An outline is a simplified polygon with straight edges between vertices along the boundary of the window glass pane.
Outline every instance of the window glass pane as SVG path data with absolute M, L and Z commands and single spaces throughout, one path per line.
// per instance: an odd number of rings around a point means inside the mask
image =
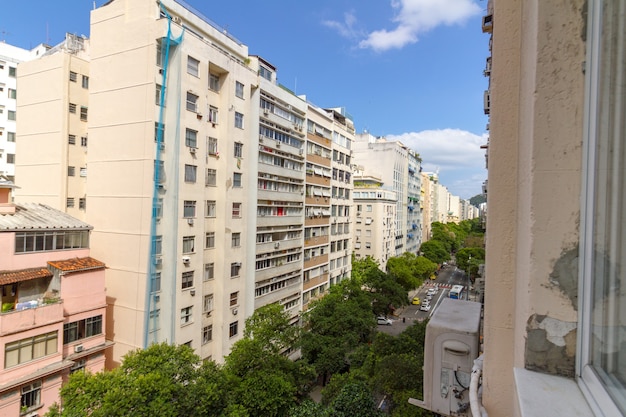
M 595 119 L 596 131 L 590 133 L 590 147 L 595 153 L 595 161 L 591 161 L 590 170 L 585 176 L 592 181 L 593 201 L 591 209 L 592 247 L 591 252 L 592 262 L 589 276 L 583 277 L 591 283 L 591 302 L 589 330 L 589 361 L 600 381 L 622 413 L 626 414 L 626 285 L 622 264 L 626 256 L 626 148 L 624 140 L 626 133 L 626 23 L 624 17 L 626 10 L 626 0 L 602 0 L 598 71 L 597 102 L 591 104 L 591 108 L 595 108 L 596 114 L 591 114 Z

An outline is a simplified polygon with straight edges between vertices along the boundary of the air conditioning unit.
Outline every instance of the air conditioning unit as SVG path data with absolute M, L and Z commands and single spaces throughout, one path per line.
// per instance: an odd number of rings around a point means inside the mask
M 191 154 L 195 154 L 197 149 L 198 148 L 192 147 L 190 147 L 189 150 Z
M 262 143 L 263 143 L 264 139 L 264 135 L 260 135 L 259 138 L 259 142 Z
M 160 300 L 160 295 L 155 295 L 154 297 L 154 301 L 157 302 L 161 301 Z
M 480 353 L 479 345 L 480 329 L 481 304 L 476 302 L 444 298 L 433 314 L 427 326 L 425 339 L 424 354 L 423 401 L 410 398 L 409 403 L 442 415 L 468 416 L 467 410 L 469 406 L 469 392 L 467 388 L 470 384 L 473 363 Z
M 263 112 L 263 113 L 266 117 L 269 113 L 269 110 L 268 109 L 264 109 Z
M 279 148 L 280 148 L 281 144 L 281 142 L 280 141 L 276 141 L 276 147 Z
M 162 264 L 162 257 L 160 256 L 156 256 L 154 259 L 154 265 L 157 266 L 161 266 Z
M 196 291 L 192 289 L 191 291 L 190 289 L 190 294 L 191 296 L 195 296 L 196 292 Z
M 192 218 L 188 218 L 187 221 L 188 225 L 194 225 L 194 219 Z
M 302 155 L 303 155 L 304 151 L 304 149 L 299 149 L 299 154 Z
M 277 241 L 274 245 L 274 249 L 279 249 L 280 245 L 279 241 L 278 243 Z
M 161 142 L 159 146 L 160 151 L 161 150 L 165 150 L 165 143 L 163 142 Z
M 178 16 L 172 16 L 172 21 L 175 23 L 180 24 L 181 22 L 181 18 Z
M 242 266 L 241 262 L 237 262 L 233 264 L 237 267 L 241 267 Z
M 83 351 L 84 349 L 83 345 L 81 344 L 79 345 L 75 345 L 74 347 L 74 351 L 75 353 L 79 353 Z
M 237 315 L 238 314 L 238 310 L 239 309 L 236 308 L 232 309 L 232 313 L 233 315 Z
M 189 264 L 190 262 L 190 257 L 188 256 L 184 256 L 183 255 L 182 260 L 184 264 Z

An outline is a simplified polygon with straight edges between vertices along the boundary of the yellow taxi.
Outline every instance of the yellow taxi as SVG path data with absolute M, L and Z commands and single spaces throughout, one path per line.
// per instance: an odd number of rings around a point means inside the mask
M 415 296 L 417 297 L 413 297 L 412 302 L 413 305 L 420 305 L 421 301 L 419 297 Z

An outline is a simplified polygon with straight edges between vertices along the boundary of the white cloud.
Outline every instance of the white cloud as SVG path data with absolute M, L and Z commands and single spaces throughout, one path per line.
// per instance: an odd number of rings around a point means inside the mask
M 450 192 L 463 198 L 469 198 L 481 192 L 481 185 L 488 175 L 485 169 L 485 150 L 479 147 L 487 143 L 488 139 L 487 135 L 477 135 L 470 132 L 458 129 L 440 129 L 406 133 L 399 135 L 387 135 L 386 139 L 390 141 L 399 141 L 417 152 L 422 159 L 422 169 L 427 172 L 439 172 L 440 183 L 448 187 Z
M 481 8 L 472 0 L 391 0 L 391 6 L 398 11 L 393 20 L 397 26 L 391 30 L 383 29 L 374 31 L 358 44 L 362 48 L 370 48 L 376 51 L 384 51 L 394 48 L 401 48 L 408 44 L 417 42 L 419 34 L 424 33 L 440 25 L 448 25 L 461 24 L 470 17 L 481 12 Z
M 357 32 L 354 27 L 357 21 L 355 14 L 352 12 L 345 12 L 344 15 L 344 21 L 342 22 L 335 21 L 329 20 L 322 21 L 322 24 L 330 28 L 334 29 L 342 36 L 348 38 L 355 38 L 359 36 Z

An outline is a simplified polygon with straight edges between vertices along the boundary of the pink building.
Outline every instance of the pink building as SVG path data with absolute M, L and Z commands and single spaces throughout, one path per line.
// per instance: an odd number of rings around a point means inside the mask
M 104 338 L 106 303 L 104 277 L 105 264 L 89 256 L 89 235 L 91 226 L 64 213 L 41 204 L 12 204 L 10 196 L 13 184 L 0 178 L 0 416 L 42 416 L 54 402 L 59 402 L 59 389 L 70 373 L 86 369 L 94 373 L 104 369 L 106 348 L 112 344 Z

